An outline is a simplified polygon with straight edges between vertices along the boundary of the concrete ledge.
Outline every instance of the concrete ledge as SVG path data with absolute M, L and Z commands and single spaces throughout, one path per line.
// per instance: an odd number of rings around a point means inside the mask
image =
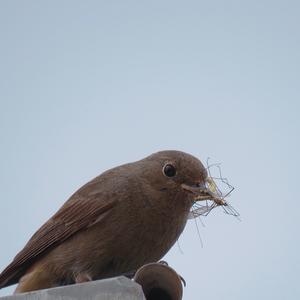
M 113 278 L 95 281 L 79 284 L 72 285 L 42 290 L 9 296 L 1 297 L 0 300 L 70 300 L 133 300 L 145 300 L 145 298 L 141 286 L 127 278 L 122 276 Z

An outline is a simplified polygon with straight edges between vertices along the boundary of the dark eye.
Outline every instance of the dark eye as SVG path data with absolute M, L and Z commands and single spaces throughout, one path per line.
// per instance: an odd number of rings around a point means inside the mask
M 164 172 L 165 176 L 170 177 L 172 177 L 176 175 L 176 170 L 174 166 L 170 164 L 166 164 L 163 169 L 163 174 Z

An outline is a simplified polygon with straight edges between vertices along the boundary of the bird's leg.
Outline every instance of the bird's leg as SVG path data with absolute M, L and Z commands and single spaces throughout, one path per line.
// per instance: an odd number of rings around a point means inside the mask
M 75 282 L 77 283 L 81 283 L 85 282 L 92 281 L 92 278 L 89 274 L 85 273 L 82 273 L 78 274 L 75 278 Z

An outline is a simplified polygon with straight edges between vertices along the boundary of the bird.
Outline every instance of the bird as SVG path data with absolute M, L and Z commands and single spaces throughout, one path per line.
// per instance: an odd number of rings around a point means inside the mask
M 199 159 L 190 154 L 175 150 L 167 150 L 154 153 L 140 160 L 113 168 L 104 172 L 81 187 L 67 200 L 57 212 L 36 231 L 24 247 L 0 275 L 0 289 L 18 283 L 15 293 L 22 293 L 42 289 L 117 276 L 135 270 L 147 263 L 159 261 L 168 251 L 178 239 L 186 224 L 191 209 L 195 202 L 208 199 L 220 204 L 221 200 L 207 188 L 208 173 L 206 169 Z

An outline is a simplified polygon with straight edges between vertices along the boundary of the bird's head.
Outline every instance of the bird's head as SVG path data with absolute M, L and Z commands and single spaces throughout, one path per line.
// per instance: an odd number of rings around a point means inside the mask
M 174 195 L 175 193 L 180 194 L 180 198 L 191 205 L 197 201 L 211 200 L 218 205 L 224 205 L 225 203 L 223 199 L 218 194 L 213 192 L 209 187 L 209 179 L 206 168 L 203 165 L 199 159 L 189 154 L 180 151 L 176 151 L 162 151 L 153 154 L 140 161 L 140 171 L 145 181 L 146 182 L 158 191 Z

